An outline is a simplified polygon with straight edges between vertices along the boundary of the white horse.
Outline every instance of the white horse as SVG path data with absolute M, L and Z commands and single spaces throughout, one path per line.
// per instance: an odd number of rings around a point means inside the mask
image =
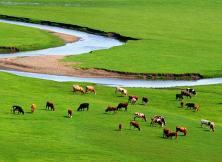
M 136 118 L 140 118 L 144 120 L 145 121 L 146 121 L 146 117 L 145 114 L 139 112 L 135 112 L 134 115 L 134 121 Z

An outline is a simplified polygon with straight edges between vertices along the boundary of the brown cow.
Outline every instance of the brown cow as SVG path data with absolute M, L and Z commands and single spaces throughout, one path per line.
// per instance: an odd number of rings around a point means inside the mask
M 163 131 L 163 138 L 166 138 L 167 137 L 167 133 L 168 135 L 171 131 L 172 132 L 169 128 L 164 128 Z
M 112 112 L 110 111 L 116 112 L 117 111 L 117 107 L 114 107 L 108 106 L 106 110 L 104 111 L 107 112 Z
M 185 137 L 187 134 L 187 129 L 184 127 L 182 127 L 176 126 L 176 132 L 178 132 L 178 131 L 183 133 Z
M 31 107 L 31 112 L 34 113 L 36 109 L 36 105 L 34 104 L 32 104 Z
M 170 132 L 166 135 L 168 139 L 170 136 L 171 140 L 173 136 L 175 136 L 175 140 L 176 138 L 177 140 L 178 134 L 177 132 Z
M 135 104 L 135 103 L 138 99 L 138 96 L 129 96 L 128 99 L 128 103 Z
M 125 108 L 125 111 L 127 111 L 128 103 L 126 102 L 124 103 L 119 103 L 117 107 L 117 110 L 124 108 Z
M 55 111 L 55 108 L 53 103 L 49 101 L 47 101 L 46 104 L 46 109 L 50 110 L 49 109 L 49 108 L 53 111 Z
M 73 111 L 70 109 L 68 109 L 68 118 L 72 118 Z
M 139 123 L 138 123 L 135 121 L 131 121 L 130 123 L 130 127 L 133 126 L 134 128 L 138 128 L 139 132 L 140 131 L 140 127 Z
M 96 90 L 95 89 L 93 86 L 86 86 L 86 88 L 85 93 L 90 92 L 94 92 L 92 93 L 96 94 Z
M 73 92 L 81 92 L 83 95 L 85 92 L 85 90 L 83 89 L 84 88 L 78 85 L 73 85 L 72 89 L 73 87 Z

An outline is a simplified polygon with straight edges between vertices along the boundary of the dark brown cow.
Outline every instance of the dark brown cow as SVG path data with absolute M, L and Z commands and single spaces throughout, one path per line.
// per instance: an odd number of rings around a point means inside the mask
M 130 126 L 133 126 L 134 128 L 138 128 L 139 132 L 140 131 L 140 127 L 139 123 L 138 123 L 135 121 L 131 121 L 130 124 Z
M 191 103 L 187 103 L 184 105 L 188 108 L 196 110 L 194 111 L 199 111 L 200 106 L 197 104 Z
M 89 107 L 89 103 L 84 103 L 80 104 L 80 105 L 77 110 L 78 111 L 82 110 L 81 111 L 83 110 L 84 112 L 85 108 L 86 108 L 88 112 Z
M 110 111 L 116 112 L 117 111 L 117 107 L 114 107 L 108 106 L 105 111 L 106 112 L 112 112 Z
M 49 108 L 53 111 L 55 111 L 55 108 L 53 103 L 49 101 L 47 101 L 46 104 L 46 109 L 50 110 L 49 109 Z
M 125 108 L 125 112 L 127 109 L 128 105 L 127 101 L 126 103 L 119 103 L 117 107 L 117 110 L 124 108 Z
M 146 97 L 142 97 L 142 103 L 145 105 L 147 105 L 149 101 L 150 100 Z
M 172 132 L 169 128 L 164 128 L 163 131 L 163 138 L 166 138 L 167 137 L 167 133 L 168 135 L 171 131 Z
M 73 111 L 70 109 L 68 109 L 68 118 L 72 118 Z

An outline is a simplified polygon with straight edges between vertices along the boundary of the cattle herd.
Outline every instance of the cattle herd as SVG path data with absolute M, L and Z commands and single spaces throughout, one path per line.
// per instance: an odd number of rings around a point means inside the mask
M 115 94 L 120 93 L 122 96 L 128 96 L 128 98 L 128 102 L 122 102 L 120 103 L 116 106 L 110 106 L 110 105 L 105 109 L 105 113 L 109 113 L 111 112 L 115 113 L 120 110 L 124 109 L 126 112 L 129 104 L 133 105 L 138 101 L 139 97 L 134 95 L 128 95 L 128 91 L 124 88 L 120 87 L 116 87 L 115 90 Z M 181 94 L 176 94 L 176 100 L 180 100 L 180 105 L 183 109 L 184 105 L 187 109 L 192 109 L 195 111 L 199 111 L 200 107 L 198 104 L 189 102 L 185 104 L 183 100 L 185 96 L 186 97 L 191 99 L 193 97 L 197 94 L 195 90 L 190 88 L 186 88 L 188 89 L 181 90 Z M 178 126 L 177 125 L 175 131 L 172 131 L 172 130 L 168 128 L 164 128 L 163 131 L 163 138 L 171 138 L 171 140 L 174 135 L 176 140 L 178 136 L 178 132 L 182 132 L 186 137 L 187 133 L 187 128 Z M 133 118 L 134 119 L 129 122 L 130 127 L 132 126 L 140 131 L 141 129 L 140 124 L 135 119 L 140 118 L 146 122 L 147 120 L 146 115 L 143 113 L 139 112 L 135 112 Z M 85 89 L 81 86 L 79 85 L 73 85 L 72 88 L 73 93 L 79 92 L 83 94 L 90 92 L 94 93 L 96 96 L 96 91 L 94 87 L 92 86 L 86 86 Z M 164 117 L 159 115 L 154 115 L 151 119 L 150 126 L 160 125 L 162 127 L 166 126 L 166 122 Z M 215 123 L 208 120 L 203 119 L 200 121 L 201 127 L 205 126 L 207 127 L 214 132 L 215 130 Z M 19 115 L 20 113 L 24 115 L 24 112 L 21 106 L 16 105 L 12 105 L 11 111 L 15 114 L 16 111 Z M 77 111 L 83 111 L 86 109 L 88 112 L 89 108 L 89 103 L 81 103 L 77 109 Z M 47 101 L 45 106 L 46 110 L 48 110 L 55 111 L 55 107 L 53 102 Z M 142 97 L 142 103 L 143 105 L 147 105 L 149 103 L 149 99 L 146 97 Z M 68 108 L 67 112 L 67 116 L 68 118 L 72 118 L 73 114 L 73 110 Z M 36 109 L 36 105 L 32 103 L 31 108 L 31 113 L 34 113 Z M 118 129 L 118 130 L 122 130 L 123 126 L 120 122 Z

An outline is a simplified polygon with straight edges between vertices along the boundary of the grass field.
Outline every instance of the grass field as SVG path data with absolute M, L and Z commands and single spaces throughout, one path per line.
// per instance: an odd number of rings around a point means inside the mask
M 142 39 L 139 41 L 129 41 L 126 45 L 108 50 L 98 51 L 89 56 L 85 55 L 69 57 L 65 60 L 81 62 L 79 66 L 91 68 L 92 67 L 109 69 L 121 71 L 141 72 L 156 73 L 189 73 L 193 72 L 202 74 L 206 77 L 222 76 L 222 65 L 220 61 L 222 58 L 221 52 L 222 34 L 221 30 L 222 26 L 221 22 L 222 14 L 222 2 L 218 0 L 211 1 L 207 0 L 202 1 L 194 0 L 181 1 L 177 0 L 138 0 L 134 1 L 128 0 L 110 0 L 106 1 L 98 0 L 86 0 L 82 1 L 78 0 L 45 0 L 38 0 L 34 2 L 30 0 L 11 0 L 10 3 L 0 3 L 0 14 L 3 14 L 40 19 L 75 24 L 89 27 L 106 31 L 113 31 L 124 35 Z
M 179 108 L 179 102 L 175 100 L 175 94 L 180 92 L 180 88 L 168 89 L 154 89 L 128 88 L 129 94 L 140 96 L 139 102 L 135 105 L 130 105 L 127 112 L 120 111 L 115 114 L 103 113 L 108 105 L 115 106 L 120 102 L 126 102 L 128 97 L 121 97 L 114 94 L 115 88 L 94 85 L 97 91 L 96 95 L 92 94 L 80 95 L 71 93 L 72 82 L 62 83 L 19 77 L 10 74 L 0 73 L 0 84 L 3 85 L 0 90 L 1 95 L 0 102 L 0 116 L 1 120 L 0 125 L 1 130 L 0 137 L 0 161 L 150 161 L 154 162 L 161 161 L 169 161 L 173 162 L 184 161 L 199 162 L 208 161 L 220 161 L 221 156 L 220 151 L 222 148 L 220 142 L 222 134 L 221 112 L 222 100 L 221 102 L 222 85 L 193 87 L 197 90 L 198 95 L 191 99 L 186 99 L 186 102 L 194 102 L 200 104 L 201 107 L 199 112 Z M 166 119 L 167 127 L 174 129 L 176 125 L 186 126 L 188 130 L 188 136 L 185 137 L 180 135 L 177 140 L 173 139 L 162 139 L 162 127 L 149 127 L 150 117 L 156 114 L 163 115 Z M 147 123 L 137 119 L 141 126 L 141 131 L 129 127 L 129 122 L 132 120 L 133 114 L 137 111 L 145 113 L 148 119 Z M 201 128 L 199 122 L 202 118 L 214 121 L 216 124 L 216 132 L 211 132 L 207 129 Z M 25 111 L 25 115 L 15 115 L 10 112 L 11 105 L 21 105 Z M 77 112 L 76 110 L 79 104 L 85 102 L 89 102 L 90 106 L 89 111 Z M 56 108 L 55 112 L 45 110 L 45 102 L 48 100 L 53 101 Z M 151 103 L 147 106 L 140 105 L 142 96 L 148 96 Z M 74 114 L 72 120 L 66 117 L 68 108 L 74 109 Z M 37 105 L 37 111 L 33 114 L 29 113 L 32 102 Z M 122 131 L 117 131 L 118 123 L 122 123 L 124 127 Z M 84 82 L 83 86 L 88 85 Z
M 12 47 L 16 47 L 17 48 L 21 51 L 25 51 L 34 50 L 52 47 L 59 46 L 63 45 L 64 44 L 62 40 L 51 34 L 49 32 L 33 28 L 24 27 L 20 26 L 7 24 L 3 23 L 0 23 L 0 46 Z

